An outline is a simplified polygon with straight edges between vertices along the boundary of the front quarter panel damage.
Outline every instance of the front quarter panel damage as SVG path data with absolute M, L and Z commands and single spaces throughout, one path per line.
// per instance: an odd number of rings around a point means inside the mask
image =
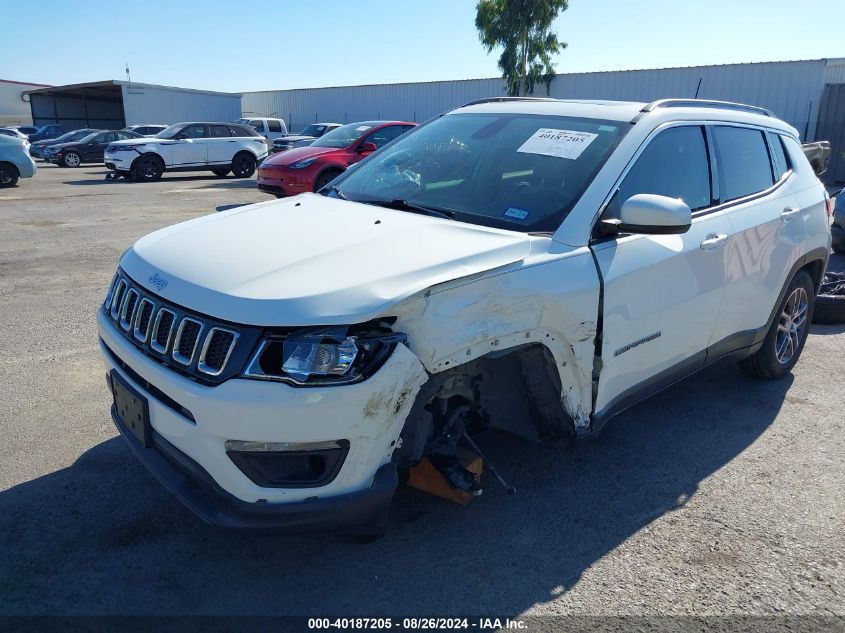
M 599 296 L 599 282 L 594 263 L 588 249 L 581 248 L 522 262 L 484 275 L 443 284 L 403 302 L 392 311 L 397 317 L 395 329 L 408 333 L 409 345 L 435 381 L 439 374 L 458 374 L 476 359 L 498 357 L 540 346 L 549 352 L 545 355 L 558 377 L 559 402 L 577 432 L 588 430 L 592 405 L 592 378 Z M 529 385 L 521 384 L 513 388 L 524 388 Z M 504 428 L 510 424 L 492 424 Z

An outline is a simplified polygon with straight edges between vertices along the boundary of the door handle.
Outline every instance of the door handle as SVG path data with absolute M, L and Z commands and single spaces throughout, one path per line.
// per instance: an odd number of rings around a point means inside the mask
M 790 221 L 796 217 L 801 213 L 800 209 L 788 207 L 782 211 L 781 216 L 782 221 L 785 223 Z
M 727 234 L 718 234 L 710 233 L 700 245 L 700 248 L 705 251 L 711 251 L 721 246 L 727 242 L 728 238 Z

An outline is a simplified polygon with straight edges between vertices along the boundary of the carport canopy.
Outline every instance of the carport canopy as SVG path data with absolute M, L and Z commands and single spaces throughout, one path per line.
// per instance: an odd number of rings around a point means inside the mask
M 125 119 L 122 86 L 114 81 L 97 82 L 44 88 L 24 92 L 29 96 L 33 122 L 37 126 L 52 124 L 59 124 L 64 126 L 66 130 L 85 128 L 108 129 L 120 129 L 125 127 Z

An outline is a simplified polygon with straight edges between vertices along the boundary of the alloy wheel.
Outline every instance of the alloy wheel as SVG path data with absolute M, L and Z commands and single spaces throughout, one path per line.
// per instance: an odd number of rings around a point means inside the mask
M 780 364 L 785 365 L 789 363 L 798 351 L 800 343 L 807 325 L 807 316 L 809 304 L 808 294 L 803 287 L 796 287 L 785 303 L 780 317 L 775 344 L 776 358 Z

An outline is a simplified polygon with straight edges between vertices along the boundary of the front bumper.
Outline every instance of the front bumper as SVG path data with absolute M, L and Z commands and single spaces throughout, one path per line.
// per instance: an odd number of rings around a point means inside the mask
M 385 471 L 418 390 L 428 376 L 418 359 L 406 346 L 400 344 L 381 368 L 365 382 L 341 386 L 299 388 L 280 383 L 234 378 L 215 386 L 203 385 L 166 367 L 128 342 L 101 309 L 97 316 L 103 357 L 108 372 L 114 371 L 148 400 L 150 425 L 157 440 L 155 447 L 161 455 L 169 446 L 196 467 L 186 467 L 184 459 L 173 458 L 182 465 L 180 472 L 203 473 L 189 478 L 193 485 L 202 480 L 211 480 L 212 501 L 197 502 L 183 491 L 182 486 L 161 481 L 204 519 L 227 526 L 258 527 L 263 520 L 278 528 L 290 523 L 295 530 L 311 524 L 314 529 L 330 529 L 334 526 L 350 525 L 352 532 L 372 518 L 384 517 L 373 509 L 374 500 L 389 503 L 389 476 Z M 226 440 L 299 444 L 348 440 L 349 450 L 336 476 L 323 486 L 289 487 L 260 487 L 239 469 L 226 452 Z M 154 471 L 166 472 L 160 461 L 145 453 L 141 461 L 153 460 Z M 285 509 L 307 504 L 305 518 L 293 518 L 299 512 Z M 276 515 L 274 520 L 250 518 L 254 513 Z M 335 507 L 341 515 L 327 519 Z M 167 480 L 182 481 L 173 475 L 167 475 Z M 208 490 L 200 496 L 209 499 Z
M 250 503 L 241 500 L 224 491 L 199 464 L 173 446 L 157 432 L 152 433 L 152 448 L 145 448 L 125 426 L 112 406 L 112 419 L 134 454 L 162 485 L 205 522 L 230 529 L 268 530 L 290 532 L 336 532 L 368 534 L 382 530 L 387 522 L 390 504 L 398 482 L 396 467 L 391 463 L 384 464 L 376 471 L 372 484 L 368 489 L 328 498 L 310 498 L 300 502 L 284 504 Z

